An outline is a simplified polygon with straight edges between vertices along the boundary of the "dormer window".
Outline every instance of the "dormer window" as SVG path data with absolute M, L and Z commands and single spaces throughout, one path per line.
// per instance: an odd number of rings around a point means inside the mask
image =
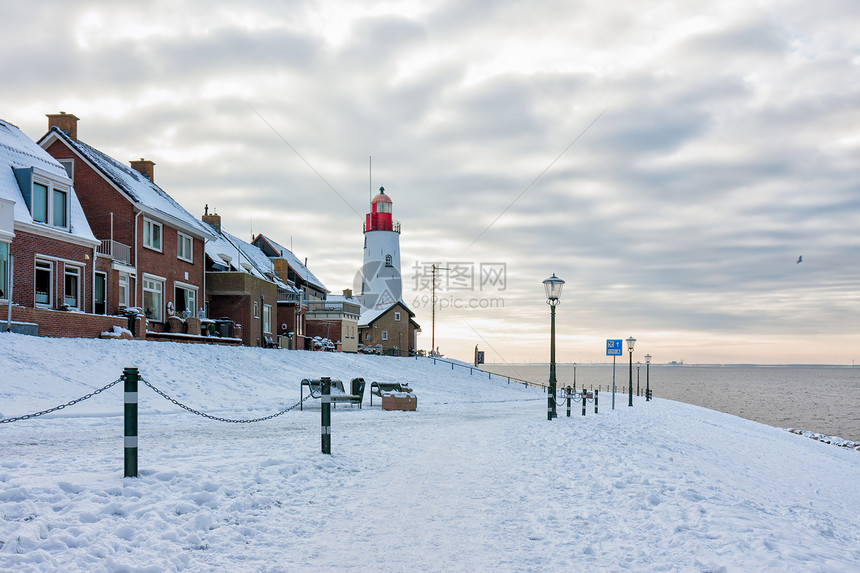
M 35 168 L 18 168 L 13 170 L 25 201 L 30 210 L 34 222 L 68 230 L 70 226 L 69 216 L 70 208 L 70 185 L 60 179 L 55 179 L 53 174 L 44 172 Z

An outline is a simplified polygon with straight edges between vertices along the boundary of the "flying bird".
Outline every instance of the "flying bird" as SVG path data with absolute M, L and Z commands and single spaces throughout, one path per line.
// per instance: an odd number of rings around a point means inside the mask
M 798 264 L 804 261 L 803 260 L 802 255 L 800 255 L 795 263 Z

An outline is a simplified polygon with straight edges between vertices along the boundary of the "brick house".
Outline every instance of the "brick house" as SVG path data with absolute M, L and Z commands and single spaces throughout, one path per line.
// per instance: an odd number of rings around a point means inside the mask
M 147 318 L 147 330 L 153 334 L 167 332 L 167 320 L 170 315 L 196 315 L 202 307 L 205 284 L 204 245 L 211 232 L 154 183 L 154 162 L 143 159 L 133 161 L 127 166 L 77 139 L 77 116 L 62 112 L 48 115 L 50 129 L 39 141 L 40 146 L 62 164 L 75 186 L 82 207 L 93 233 L 99 240 L 95 261 L 96 313 L 109 315 L 128 307 L 139 307 Z
M 285 283 L 291 286 L 299 293 L 298 302 L 288 301 L 278 302 L 278 322 L 282 331 L 294 333 L 292 337 L 293 343 L 292 348 L 312 350 L 312 335 L 308 335 L 307 330 L 306 312 L 311 301 L 325 301 L 329 292 L 319 279 L 307 268 L 307 259 L 303 264 L 292 252 L 263 234 L 259 234 L 251 242 L 257 247 L 272 261 L 276 275 Z
M 92 316 L 98 297 L 95 287 L 95 248 L 100 244 L 90 228 L 72 182 L 64 167 L 15 126 L 0 119 L 0 317 L 2 329 L 48 336 L 74 336 L 95 337 L 116 325 L 127 325 L 126 320 Z
M 242 326 L 242 343 L 249 346 L 262 346 L 277 343 L 279 334 L 291 340 L 289 333 L 295 333 L 296 326 L 289 327 L 285 322 L 275 322 L 281 319 L 278 310 L 281 305 L 294 304 L 300 301 L 299 292 L 276 275 L 272 261 L 258 248 L 222 230 L 220 215 L 208 214 L 208 205 L 201 220 L 210 228 L 213 238 L 205 244 L 206 268 L 206 288 L 205 301 L 208 317 L 225 317 Z
M 306 328 L 307 336 L 312 338 L 318 336 L 333 341 L 339 351 L 354 353 L 358 351 L 358 323 L 361 310 L 360 302 L 358 298 L 353 297 L 351 289 L 345 289 L 342 295 L 328 295 L 325 301 L 312 300 L 307 303 L 307 317 Z
M 417 335 L 420 331 L 420 327 L 414 319 L 415 315 L 402 301 L 398 301 L 382 309 L 369 309 L 362 312 L 358 325 L 361 345 L 364 351 L 372 350 L 379 350 L 382 354 L 398 356 L 408 356 L 414 354 L 417 347 Z

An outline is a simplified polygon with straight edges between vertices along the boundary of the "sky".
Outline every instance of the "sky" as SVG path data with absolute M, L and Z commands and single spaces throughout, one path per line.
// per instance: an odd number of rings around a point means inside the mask
M 466 1 L 447 2 L 375 1 L 126 3 L 76 2 L 14 3 L 4 7 L 2 46 L 8 56 L 0 59 L 0 115 L 37 140 L 48 129 L 45 114 L 63 111 L 79 116 L 78 138 L 122 161 L 144 157 L 155 162 L 155 181 L 194 215 L 202 215 L 205 204 L 222 216 L 223 228 L 243 239 L 262 232 L 294 250 L 334 294 L 353 286 L 362 261 L 362 223 L 372 194 L 384 185 L 400 224 L 404 297 L 422 328 L 418 346 L 469 361 L 477 344 L 489 362 L 548 362 L 551 318 L 541 282 L 554 273 L 566 282 L 557 311 L 557 359 L 562 362 L 605 362 L 605 340 L 637 338 L 633 361 L 652 354 L 654 363 L 860 363 L 860 13 L 860 5 L 850 0 L 693 3 Z M 434 330 L 427 268 L 435 262 L 441 270 Z

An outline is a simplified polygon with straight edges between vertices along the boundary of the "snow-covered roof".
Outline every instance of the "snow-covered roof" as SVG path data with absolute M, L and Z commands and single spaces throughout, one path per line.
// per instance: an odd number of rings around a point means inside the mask
M 72 139 L 60 129 L 54 127 L 42 138 L 43 142 L 48 136 L 55 136 L 86 160 L 141 208 L 154 216 L 162 215 L 171 225 L 206 239 L 209 232 L 206 227 L 163 190 L 139 172 L 81 141 Z
M 376 320 L 391 309 L 394 305 L 401 305 L 412 319 L 415 315 L 401 299 L 382 308 L 362 309 L 358 323 L 359 328 L 371 325 Z
M 244 272 L 261 279 L 274 283 L 280 288 L 292 293 L 298 292 L 295 288 L 284 282 L 275 274 L 273 263 L 259 248 L 223 231 L 218 231 L 209 224 L 200 222 L 213 237 L 205 243 L 205 251 L 207 256 L 217 263 L 223 265 L 232 271 Z
M 286 259 L 289 265 L 301 279 L 323 291 L 328 292 L 328 290 L 314 274 L 289 250 L 261 233 L 258 237 L 267 243 L 275 254 L 274 256 Z
M 13 170 L 17 168 L 35 168 L 58 183 L 69 186 L 70 205 L 69 218 L 70 228 L 69 235 L 94 242 L 99 242 L 91 231 L 85 215 L 75 193 L 65 168 L 55 159 L 21 131 L 17 126 L 0 119 L 0 197 L 14 201 L 14 217 L 17 222 L 33 223 L 32 215 L 25 202 Z M 58 231 L 59 229 L 51 227 L 52 231 Z

